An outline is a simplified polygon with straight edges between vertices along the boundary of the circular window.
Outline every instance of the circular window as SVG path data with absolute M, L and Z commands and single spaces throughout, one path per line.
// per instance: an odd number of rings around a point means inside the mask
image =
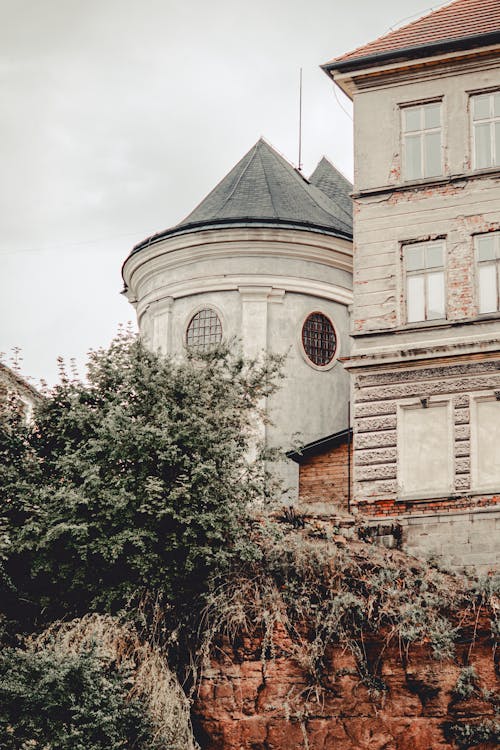
M 188 347 L 203 351 L 221 342 L 222 338 L 222 325 L 217 313 L 212 309 L 206 308 L 197 312 L 191 319 L 187 328 L 186 335 L 186 343 Z
M 302 342 L 305 353 L 311 362 L 318 367 L 322 367 L 331 363 L 334 357 L 337 345 L 336 334 L 332 323 L 324 314 L 317 312 L 313 312 L 307 317 L 302 328 Z

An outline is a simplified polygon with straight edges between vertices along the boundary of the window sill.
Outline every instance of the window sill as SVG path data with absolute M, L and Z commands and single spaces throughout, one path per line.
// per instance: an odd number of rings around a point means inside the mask
M 443 319 L 438 319 L 430 321 L 424 321 L 417 323 L 408 323 L 396 326 L 392 328 L 386 328 L 367 331 L 351 331 L 349 335 L 354 338 L 373 335 L 396 334 L 402 334 L 408 332 L 417 332 L 420 330 L 427 330 L 449 328 L 471 325 L 483 322 L 494 321 L 500 320 L 500 311 L 492 313 L 484 313 L 471 318 L 464 318 L 455 320 Z
M 402 494 L 396 498 L 396 503 L 420 502 L 422 503 L 438 499 L 446 500 L 455 497 L 461 497 L 464 493 L 456 493 L 449 490 L 443 490 L 439 492 L 432 492 L 426 493 L 423 491 L 406 495 Z
M 477 488 L 467 490 L 447 492 L 443 491 L 439 493 L 431 493 L 423 495 L 422 492 L 409 495 L 399 495 L 396 499 L 396 503 L 424 503 L 435 500 L 440 500 L 445 501 L 459 499 L 466 497 L 473 497 L 487 495 L 500 495 L 500 482 L 497 489 L 492 489 L 491 487 L 483 489 Z
M 493 167 L 493 168 L 473 170 L 459 174 L 449 175 L 441 175 L 436 177 L 410 181 L 404 181 L 396 184 L 388 185 L 365 189 L 353 192 L 352 197 L 355 199 L 388 192 L 403 192 L 420 188 L 433 187 L 447 184 L 472 180 L 486 176 L 500 176 L 500 167 Z

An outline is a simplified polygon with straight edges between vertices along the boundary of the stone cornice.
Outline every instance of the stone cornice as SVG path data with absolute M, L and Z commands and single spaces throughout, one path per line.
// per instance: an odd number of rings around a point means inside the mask
M 152 303 L 167 297 L 171 297 L 175 299 L 207 292 L 239 291 L 244 287 L 249 294 L 249 289 L 254 288 L 259 294 L 263 286 L 272 290 L 280 289 L 289 292 L 310 295 L 345 305 L 351 305 L 353 296 L 351 290 L 328 282 L 278 274 L 274 275 L 266 274 L 225 274 L 221 275 L 201 276 L 167 284 L 161 287 L 156 288 L 141 299 L 137 306 L 137 313 L 139 318 Z
M 342 359 L 343 366 L 348 370 L 375 369 L 388 369 L 426 366 L 430 363 L 447 363 L 468 362 L 475 359 L 500 359 L 500 345 L 498 337 L 490 339 L 483 339 L 475 343 L 469 342 L 457 342 L 440 345 L 425 346 L 409 348 L 402 348 L 398 350 L 390 349 L 367 352 L 353 352 L 350 357 Z
M 421 51 L 421 56 L 405 60 L 366 60 L 361 68 L 359 62 L 356 70 L 335 70 L 333 63 L 325 71 L 351 100 L 358 92 L 368 89 L 385 88 L 391 86 L 406 85 L 410 80 L 430 79 L 442 76 L 449 72 L 454 75 L 460 72 L 467 72 L 491 67 L 498 63 L 500 48 L 496 39 L 496 43 L 465 49 L 445 51 L 441 54 L 426 55 L 425 47 Z
M 176 269 L 202 261 L 210 261 L 249 257 L 259 257 L 296 260 L 312 262 L 352 273 L 352 243 L 346 240 L 310 232 L 285 229 L 246 228 L 228 229 L 206 231 L 168 238 L 127 258 L 123 266 L 123 275 L 127 297 L 132 302 L 136 300 L 138 287 L 149 277 L 165 271 L 170 273 Z

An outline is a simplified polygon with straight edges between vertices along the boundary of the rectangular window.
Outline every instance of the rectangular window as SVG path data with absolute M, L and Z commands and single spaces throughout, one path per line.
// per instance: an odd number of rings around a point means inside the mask
M 450 404 L 442 403 L 430 404 L 425 408 L 419 404 L 400 407 L 398 415 L 398 478 L 399 490 L 403 496 L 419 496 L 447 494 L 452 490 L 453 474 L 452 431 Z
M 442 319 L 446 318 L 445 307 L 444 242 L 439 240 L 434 242 L 418 243 L 407 245 L 403 248 L 403 253 L 406 281 L 406 314 L 407 322 L 416 322 L 430 320 Z
M 403 171 L 405 180 L 412 180 L 442 175 L 441 112 L 441 101 L 415 106 L 402 108 L 403 158 Z
M 479 169 L 500 166 L 500 92 L 476 95 L 471 97 L 472 124 L 473 136 L 474 169 Z
M 480 398 L 472 401 L 471 420 L 471 467 L 472 483 L 474 489 L 499 491 L 500 487 L 500 402 L 493 397 L 488 398 Z
M 475 240 L 476 244 L 477 272 L 478 306 L 479 313 L 495 312 L 500 310 L 500 232 L 497 232 L 484 235 L 478 235 Z

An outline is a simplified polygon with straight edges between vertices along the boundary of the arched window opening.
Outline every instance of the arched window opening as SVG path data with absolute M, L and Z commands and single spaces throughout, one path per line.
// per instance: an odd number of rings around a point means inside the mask
M 222 341 L 222 325 L 220 319 L 215 311 L 209 308 L 200 309 L 191 319 L 186 330 L 186 345 L 191 348 L 201 351 L 205 351 L 209 348 L 218 344 Z

